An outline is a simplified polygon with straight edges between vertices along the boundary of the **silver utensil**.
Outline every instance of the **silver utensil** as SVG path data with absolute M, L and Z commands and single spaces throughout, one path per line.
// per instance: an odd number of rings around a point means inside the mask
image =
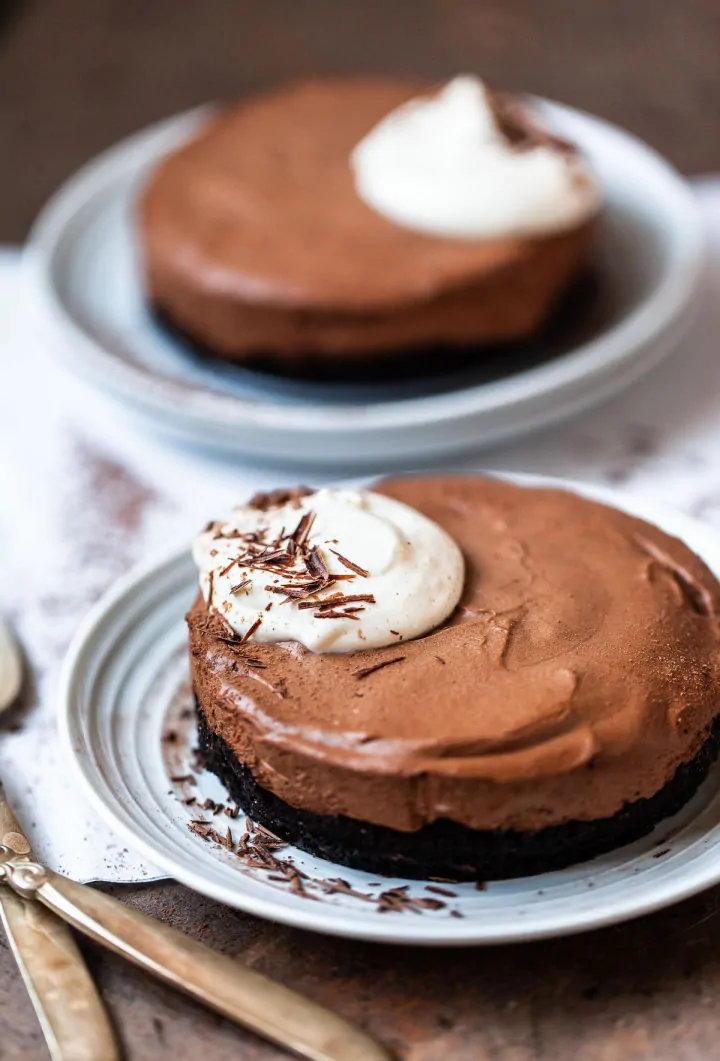
M 66 924 L 41 904 L 28 901 L 9 889 L 0 887 L 0 917 L 45 1037 L 52 1061 L 116 1061 L 119 1056 L 114 1035 L 102 1002 L 72 935 Z M 0 852 L 14 851 L 15 856 L 33 862 L 34 855 L 7 803 L 0 785 Z M 0 853 L 0 880 L 5 871 Z
M 45 868 L 34 859 L 29 845 L 0 790 L 0 893 L 13 892 L 22 904 L 39 908 L 55 921 L 54 914 L 90 937 L 230 1019 L 312 1061 L 392 1061 L 391 1053 L 354 1025 L 316 1003 L 101 892 L 72 881 Z M 32 986 L 40 1002 L 39 1013 L 48 1011 L 54 986 L 51 982 L 45 986 L 37 975 Z M 89 1058 L 113 1061 L 116 1055 L 109 1048 L 106 1054 L 65 1053 L 55 1055 L 65 1061 Z M 98 1040 L 102 1037 L 104 1013 L 96 1011 Z M 58 993 L 64 989 L 62 983 L 57 982 Z M 41 963 L 42 954 L 32 954 Z

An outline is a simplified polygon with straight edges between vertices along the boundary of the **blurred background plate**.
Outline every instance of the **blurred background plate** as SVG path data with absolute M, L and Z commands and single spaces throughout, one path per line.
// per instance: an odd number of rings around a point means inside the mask
M 570 108 L 538 100 L 550 123 L 589 156 L 605 188 L 606 204 L 596 276 L 536 342 L 490 352 L 476 365 L 407 381 L 353 384 L 291 380 L 257 371 L 200 360 L 155 324 L 145 305 L 133 209 L 138 186 L 159 158 L 191 136 L 209 111 L 201 109 L 161 123 L 117 145 L 81 169 L 53 197 L 33 227 L 27 252 L 27 269 L 40 307 L 37 322 L 44 343 L 79 373 L 116 396 L 153 425 L 185 440 L 259 458 L 292 458 L 321 464 L 356 465 L 422 460 L 493 444 L 573 414 L 620 390 L 677 347 L 691 320 L 702 256 L 702 227 L 691 190 L 664 160 L 640 141 L 610 124 Z

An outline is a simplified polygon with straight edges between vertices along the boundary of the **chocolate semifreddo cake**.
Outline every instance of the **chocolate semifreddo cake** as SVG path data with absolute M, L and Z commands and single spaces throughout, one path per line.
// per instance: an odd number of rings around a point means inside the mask
M 563 491 L 523 488 L 490 478 L 440 476 L 384 480 L 364 495 L 332 491 L 263 496 L 207 530 L 196 547 L 202 590 L 188 616 L 193 687 L 197 697 L 200 743 L 208 764 L 252 817 L 290 842 L 331 860 L 381 873 L 413 877 L 494 878 L 540 872 L 591 857 L 644 834 L 693 795 L 716 754 L 719 735 L 718 623 L 720 588 L 712 573 L 684 544 L 641 520 Z
M 479 345 L 519 339 L 536 332 L 590 259 L 600 205 L 598 189 L 575 148 L 552 137 L 525 105 L 488 91 L 476 79 L 460 78 L 446 87 L 390 78 L 359 77 L 300 82 L 221 110 L 193 140 L 168 156 L 151 176 L 140 200 L 139 223 L 149 301 L 164 322 L 216 357 L 284 370 L 320 367 L 341 372 L 357 364 L 380 366 L 418 351 L 459 349 L 477 358 Z

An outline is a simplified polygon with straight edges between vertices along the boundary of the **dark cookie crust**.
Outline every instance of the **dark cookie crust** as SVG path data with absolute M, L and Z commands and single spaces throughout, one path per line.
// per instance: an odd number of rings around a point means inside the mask
M 305 851 L 329 861 L 383 875 L 423 879 L 442 877 L 457 880 L 491 880 L 527 876 L 557 870 L 598 856 L 647 835 L 660 821 L 673 815 L 695 794 L 720 751 L 720 715 L 716 718 L 706 741 L 693 759 L 679 767 L 670 781 L 656 795 L 628 803 L 614 816 L 590 821 L 573 821 L 532 832 L 475 830 L 451 821 L 438 820 L 414 832 L 403 832 L 341 816 L 320 815 L 294 808 L 255 782 L 248 768 L 237 759 L 225 741 L 211 730 L 198 706 L 199 745 L 206 767 L 220 778 L 235 801 L 255 821 Z

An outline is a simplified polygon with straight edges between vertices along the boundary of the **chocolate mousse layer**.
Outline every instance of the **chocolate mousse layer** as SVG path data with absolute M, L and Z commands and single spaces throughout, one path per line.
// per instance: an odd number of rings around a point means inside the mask
M 149 298 L 161 316 L 203 349 L 232 360 L 268 360 L 274 365 L 387 358 L 406 351 L 440 346 L 459 347 L 519 338 L 536 331 L 591 256 L 595 218 L 557 236 L 485 241 L 431 237 L 390 222 L 365 204 L 356 193 L 349 161 L 352 149 L 383 116 L 408 99 L 436 87 L 412 81 L 360 77 L 301 82 L 221 111 L 194 140 L 169 156 L 152 175 L 140 201 L 140 228 Z M 505 135 L 517 150 L 547 136 L 534 128 L 519 106 L 497 102 Z
M 441 476 L 384 480 L 375 489 L 412 506 L 440 524 L 460 545 L 466 560 L 466 581 L 460 605 L 444 625 L 416 640 L 353 654 L 313 654 L 297 643 L 237 645 L 200 596 L 188 615 L 192 676 L 206 735 L 233 757 L 260 791 L 305 814 L 350 819 L 407 834 L 448 821 L 473 830 L 529 832 L 613 818 L 638 801 L 652 799 L 680 775 L 684 800 L 705 773 L 712 724 L 719 710 L 718 619 L 720 588 L 710 571 L 684 544 L 643 521 L 569 493 L 520 487 L 489 479 Z
M 221 779 L 234 800 L 252 820 L 301 849 L 332 862 L 375 873 L 420 879 L 493 880 L 545 873 L 590 859 L 647 835 L 661 820 L 675 814 L 696 792 L 717 755 L 720 744 L 720 719 L 716 718 L 708 738 L 690 761 L 682 763 L 668 782 L 653 796 L 628 802 L 614 815 L 589 821 L 571 821 L 524 832 L 512 829 L 476 830 L 441 818 L 409 833 L 339 815 L 318 814 L 294 808 L 256 782 L 247 767 L 240 763 L 225 741 L 210 729 L 202 713 L 198 710 L 198 744 L 205 766 Z

